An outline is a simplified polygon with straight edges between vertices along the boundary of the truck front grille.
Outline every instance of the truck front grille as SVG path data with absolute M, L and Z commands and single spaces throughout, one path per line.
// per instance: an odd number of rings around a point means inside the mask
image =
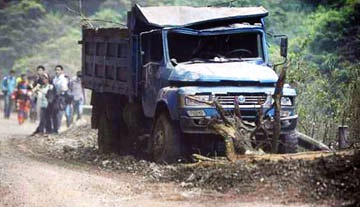
M 215 95 L 215 96 L 219 102 L 223 107 L 233 107 L 234 105 L 234 100 L 237 99 L 239 100 L 240 99 L 239 103 L 240 107 L 242 105 L 258 105 L 263 104 L 266 100 L 266 94 L 255 94 L 257 95 L 251 94 L 252 95 L 246 94 L 232 94 L 230 95 Z

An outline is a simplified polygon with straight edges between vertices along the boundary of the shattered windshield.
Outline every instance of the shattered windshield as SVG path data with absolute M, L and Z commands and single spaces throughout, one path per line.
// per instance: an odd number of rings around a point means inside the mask
M 227 61 L 239 61 L 246 60 L 263 59 L 263 54 L 261 36 L 261 32 L 246 32 L 227 34 L 219 34 L 215 35 L 209 33 L 208 35 L 200 33 L 194 34 L 187 34 L 174 31 L 169 31 L 168 36 L 169 57 L 172 63 L 175 64 L 185 62 L 194 63 L 198 62 Z

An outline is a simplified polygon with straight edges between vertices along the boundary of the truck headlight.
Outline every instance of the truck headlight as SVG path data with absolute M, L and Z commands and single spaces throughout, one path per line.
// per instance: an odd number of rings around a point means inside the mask
M 193 117 L 202 117 L 206 116 L 206 114 L 204 110 L 188 110 L 187 113 L 188 116 Z
M 288 111 L 281 110 L 280 113 L 280 117 L 287 117 L 291 115 L 291 113 L 292 112 Z
M 210 101 L 210 96 L 208 95 L 194 95 L 196 96 L 191 96 L 191 98 L 187 97 L 185 97 L 185 105 L 190 106 L 209 106 L 205 103 L 200 102 L 203 101 Z M 200 101 L 195 101 L 198 100 Z M 194 100 L 195 99 L 197 100 Z
M 281 100 L 281 106 L 291 106 L 293 105 L 292 101 L 290 97 L 282 97 Z M 274 99 L 270 96 L 267 96 L 266 100 L 264 104 L 264 105 L 269 107 L 270 106 L 274 103 Z
M 282 97 L 281 100 L 281 105 L 284 106 L 292 106 L 292 102 L 290 97 Z

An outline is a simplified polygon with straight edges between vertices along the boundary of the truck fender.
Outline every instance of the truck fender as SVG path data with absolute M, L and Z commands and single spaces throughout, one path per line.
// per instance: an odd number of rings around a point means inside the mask
M 165 109 L 167 110 L 172 120 L 178 120 L 178 102 L 179 104 L 178 97 L 178 92 L 177 88 L 174 88 L 167 87 L 163 88 L 158 92 L 156 108 L 152 117 L 154 117 L 158 115 L 158 113 Z

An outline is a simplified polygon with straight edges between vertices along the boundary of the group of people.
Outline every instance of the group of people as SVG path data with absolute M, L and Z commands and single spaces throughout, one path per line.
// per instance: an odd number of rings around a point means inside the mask
M 15 71 L 11 70 L 9 75 L 4 77 L 2 81 L 2 90 L 4 98 L 4 118 L 9 120 L 12 109 L 12 106 L 14 102 L 18 111 L 18 117 L 19 125 L 23 123 L 27 117 L 31 106 L 31 88 L 28 81 L 27 77 L 24 73 L 19 77 L 15 77 Z
M 73 123 L 73 118 L 76 114 L 76 119 L 81 119 L 83 102 L 85 102 L 85 97 L 84 90 L 81 83 L 81 71 L 77 72 L 76 76 L 71 78 L 65 74 L 63 66 L 59 65 L 55 66 L 54 70 L 55 74 L 53 78 L 45 71 L 45 67 L 41 65 L 37 67 L 37 73 L 35 77 L 30 79 L 26 74 L 22 74 L 19 78 L 16 78 L 15 71 L 11 70 L 9 75 L 5 76 L 2 81 L 2 90 L 4 97 L 4 118 L 9 120 L 12 109 L 13 101 L 15 103 L 18 114 L 18 121 L 21 125 L 29 117 L 33 114 L 39 114 L 39 123 L 33 135 L 42 134 L 58 133 L 60 128 L 62 119 L 65 113 L 67 128 Z

